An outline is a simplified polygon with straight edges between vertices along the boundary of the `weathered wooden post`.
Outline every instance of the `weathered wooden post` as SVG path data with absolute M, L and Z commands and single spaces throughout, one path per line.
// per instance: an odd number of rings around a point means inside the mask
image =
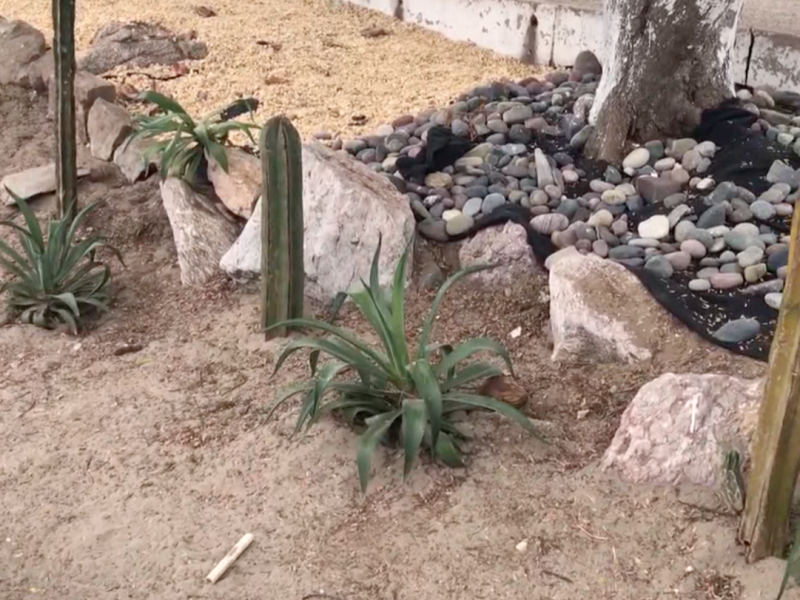
M 55 69 L 56 101 L 56 118 L 57 156 L 56 162 L 57 184 L 57 204 L 59 219 L 67 216 L 71 218 L 75 215 L 77 206 L 77 178 L 75 110 L 74 94 L 75 62 L 74 28 L 75 16 L 75 0 L 53 0 L 52 8 L 54 31 L 54 41 L 53 45 Z
M 787 542 L 789 514 L 800 463 L 800 239 L 800 210 L 795 210 L 791 231 L 787 278 L 778 322 L 770 354 L 769 369 L 764 398 L 760 408 L 759 421 L 753 445 L 753 454 L 747 490 L 745 507 L 739 531 L 739 540 L 748 546 L 746 555 L 749 563 L 770 556 L 782 556 Z

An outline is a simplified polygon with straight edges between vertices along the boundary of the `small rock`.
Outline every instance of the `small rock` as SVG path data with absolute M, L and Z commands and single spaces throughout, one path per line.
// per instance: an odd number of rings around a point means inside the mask
M 606 241 L 602 240 L 597 240 L 592 243 L 592 248 L 593 252 L 602 258 L 606 258 L 609 253 L 609 247 Z
M 757 200 L 750 205 L 750 209 L 755 217 L 760 220 L 767 221 L 776 215 L 776 208 L 771 204 L 763 200 Z
M 784 162 L 776 159 L 773 163 L 766 177 L 766 180 L 771 183 L 787 183 L 793 190 L 800 187 L 800 170 L 795 170 Z
M 467 232 L 474 226 L 474 219 L 471 217 L 464 214 L 460 211 L 445 211 L 448 212 L 456 212 L 446 220 L 446 233 L 450 236 L 456 236 Z
M 622 245 L 609 249 L 609 258 L 620 260 L 624 260 L 642 257 L 644 254 L 644 249 L 634 246 Z
M 599 227 L 610 227 L 614 220 L 613 216 L 608 210 L 602 209 L 591 216 L 588 222 L 589 225 Z
M 569 219 L 564 215 L 556 213 L 552 213 L 550 214 L 540 215 L 533 218 L 530 223 L 533 229 L 539 233 L 546 235 L 549 235 L 557 231 L 565 231 L 569 225 Z
M 640 236 L 644 238 L 651 238 L 659 240 L 666 238 L 669 234 L 670 228 L 668 217 L 661 215 L 656 215 L 640 223 L 637 230 Z
M 645 263 L 645 268 L 663 278 L 670 278 L 673 274 L 674 268 L 670 261 L 663 256 L 654 256 Z
M 737 255 L 737 261 L 739 266 L 743 268 L 749 267 L 761 262 L 764 256 L 764 250 L 757 247 L 749 247 Z
M 763 263 L 758 263 L 744 268 L 744 273 L 745 281 L 751 284 L 757 282 L 765 276 L 767 272 L 767 266 Z
M 682 251 L 672 252 L 665 255 L 665 257 L 672 265 L 675 271 L 682 271 L 686 269 L 690 266 L 692 256 L 688 252 Z
M 713 335 L 717 339 L 723 342 L 732 343 L 740 343 L 753 338 L 760 333 L 760 323 L 754 319 L 742 318 L 727 323 L 718 329 Z
M 474 197 L 476 198 L 471 198 L 463 205 L 462 212 L 466 215 L 472 217 L 476 215 L 481 212 L 483 201 L 481 198 Z
M 776 310 L 780 310 L 781 305 L 782 301 L 782 293 L 777 292 L 773 292 L 765 295 L 764 300 L 767 305 Z
M 623 161 L 622 165 L 624 169 L 638 169 L 647 165 L 650 159 L 650 153 L 648 149 L 643 147 L 640 147 L 628 154 Z
M 776 273 L 780 268 L 788 266 L 789 248 L 788 246 L 784 246 L 769 254 L 767 261 L 767 266 L 770 272 Z
M 529 106 L 523 105 L 519 105 L 511 108 L 504 113 L 503 114 L 503 120 L 507 125 L 520 124 L 533 117 L 533 111 Z
M 682 160 L 685 154 L 696 147 L 697 143 L 694 139 L 686 138 L 680 138 L 672 141 L 666 152 L 667 156 L 675 158 L 678 161 Z
M 711 285 L 715 288 L 724 290 L 740 286 L 744 283 L 744 279 L 742 275 L 738 273 L 716 273 L 710 277 Z
M 707 248 L 699 241 L 695 239 L 687 239 L 681 243 L 680 247 L 681 251 L 686 253 L 693 258 L 699 259 L 705 257 L 707 253 Z
M 694 279 L 689 282 L 688 286 L 690 290 L 698 292 L 705 292 L 711 290 L 711 284 L 708 280 L 704 279 Z
M 681 191 L 682 184 L 671 179 L 659 177 L 642 176 L 636 179 L 636 189 L 641 197 L 645 199 L 649 204 L 660 202 L 669 197 Z
M 487 195 L 482 204 L 482 211 L 484 214 L 488 214 L 497 208 L 505 204 L 506 200 L 504 196 L 500 194 L 496 193 L 491 194 Z
M 537 177 L 537 181 L 539 188 L 543 189 L 545 186 L 554 184 L 554 179 L 552 170 L 545 154 L 537 147 L 534 152 L 534 159 Z
M 726 206 L 723 204 L 714 204 L 700 215 L 697 221 L 696 226 L 697 228 L 706 229 L 719 226 L 724 225 L 726 214 Z

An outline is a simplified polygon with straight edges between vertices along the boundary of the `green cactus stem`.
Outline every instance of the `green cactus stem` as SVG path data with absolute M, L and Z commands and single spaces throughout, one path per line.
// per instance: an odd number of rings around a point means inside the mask
M 304 261 L 303 254 L 304 240 L 301 143 L 299 133 L 285 116 L 277 116 L 268 121 L 262 131 L 260 141 L 263 183 L 261 226 L 262 253 L 261 258 L 261 295 L 262 307 L 261 324 L 264 329 L 286 319 L 302 318 L 304 305 Z M 266 334 L 266 338 L 285 337 L 288 332 L 285 328 L 278 328 Z

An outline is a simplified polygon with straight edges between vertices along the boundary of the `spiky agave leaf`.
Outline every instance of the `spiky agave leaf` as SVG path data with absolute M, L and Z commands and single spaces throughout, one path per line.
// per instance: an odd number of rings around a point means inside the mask
M 424 324 L 416 359 L 410 363 L 405 330 L 405 273 L 411 242 L 406 246 L 395 270 L 391 287 L 383 290 L 380 285 L 379 262 L 382 240 L 381 236 L 371 264 L 368 283 L 363 281 L 345 294 L 340 294 L 334 303 L 334 318 L 345 298 L 351 298 L 380 341 L 381 351 L 375 349 L 352 333 L 323 321 L 308 319 L 288 319 L 272 325 L 267 330 L 290 326 L 317 330 L 330 336 L 325 338 L 299 338 L 289 343 L 278 358 L 275 373 L 291 354 L 302 349 L 311 349 L 312 375 L 317 379 L 278 398 L 280 404 L 292 395 L 305 393 L 297 425 L 298 431 L 304 423 L 310 428 L 321 416 L 340 411 L 350 423 L 367 425 L 357 449 L 357 465 L 362 491 L 366 491 L 370 476 L 371 461 L 377 445 L 398 421 L 404 456 L 404 478 L 408 477 L 420 448 L 425 447 L 445 464 L 452 467 L 463 467 L 463 459 L 455 439 L 464 437 L 448 416 L 458 410 L 479 408 L 500 413 L 518 423 L 536 436 L 536 431 L 525 415 L 509 405 L 490 398 L 456 391 L 481 380 L 504 372 L 496 366 L 482 361 L 459 365 L 479 352 L 489 352 L 500 357 L 513 375 L 513 368 L 505 346 L 489 339 L 477 338 L 454 347 L 449 344 L 428 345 L 428 340 L 438 307 L 446 291 L 465 276 L 493 266 L 484 265 L 467 268 L 451 276 L 438 291 Z M 361 383 L 335 381 L 336 376 L 351 370 L 359 374 Z M 323 352 L 337 360 L 317 370 L 317 362 Z M 328 392 L 339 394 L 335 400 L 323 401 Z M 441 358 L 435 365 L 431 359 L 440 352 Z
M 106 310 L 107 287 L 110 280 L 109 266 L 91 260 L 92 253 L 99 247 L 107 247 L 121 259 L 117 250 L 112 247 L 99 235 L 75 243 L 76 232 L 97 205 L 91 205 L 81 210 L 71 221 L 68 217 L 48 221 L 46 239 L 37 218 L 26 202 L 15 196 L 15 200 L 25 222 L 24 227 L 7 220 L 0 223 L 15 230 L 27 257 L 22 256 L 5 243 L 0 243 L 0 266 L 16 279 L 4 284 L 1 289 L 8 293 L 8 302 L 13 309 L 22 311 L 21 320 L 48 328 L 56 321 L 67 325 L 71 332 L 76 333 L 86 312 Z

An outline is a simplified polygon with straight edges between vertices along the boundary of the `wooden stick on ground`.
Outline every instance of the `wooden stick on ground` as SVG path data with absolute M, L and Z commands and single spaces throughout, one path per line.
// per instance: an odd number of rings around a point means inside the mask
M 248 547 L 253 539 L 252 533 L 247 533 L 238 541 L 228 553 L 214 568 L 205 578 L 213 584 L 217 582 L 228 569 Z

